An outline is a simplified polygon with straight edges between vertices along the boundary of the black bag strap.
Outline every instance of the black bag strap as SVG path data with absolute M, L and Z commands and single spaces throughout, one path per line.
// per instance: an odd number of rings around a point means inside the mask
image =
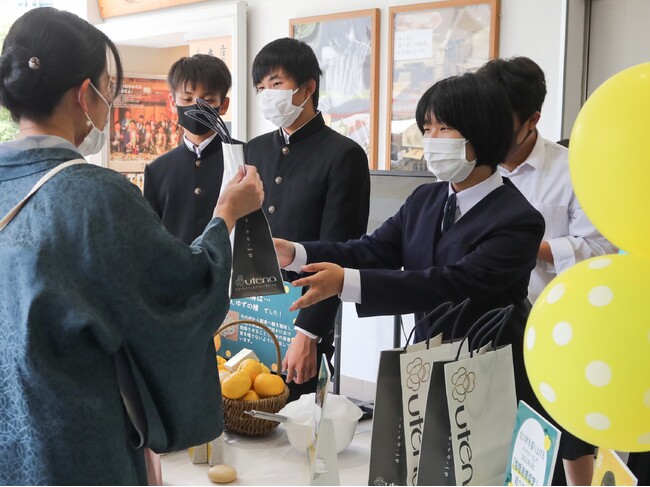
M 453 325 L 451 335 L 452 341 L 456 336 L 456 332 L 462 317 L 463 317 L 463 313 L 466 309 L 471 299 L 467 298 L 466 299 L 452 308 L 448 310 L 445 314 L 436 320 L 431 326 L 426 340 L 427 344 L 427 348 L 429 348 L 429 343 L 431 339 L 438 330 L 443 323 L 451 316 L 455 313 L 457 313 L 456 318 Z
M 406 344 L 404 346 L 404 351 L 410 343 L 416 329 L 419 326 L 431 317 L 436 315 L 440 312 L 442 312 L 444 317 L 451 310 L 453 306 L 451 302 L 444 302 L 436 307 L 436 308 L 417 321 L 409 334 L 407 338 Z M 428 339 L 427 341 L 427 348 L 428 346 Z
M 502 314 L 500 319 L 489 326 L 487 325 L 479 329 L 472 340 L 470 344 L 471 353 L 481 348 L 487 344 L 491 336 L 496 332 L 496 339 L 495 337 L 493 348 L 496 348 L 500 342 L 502 334 L 514 310 L 514 305 L 510 305 L 502 309 Z
M 476 330 L 480 330 L 484 327 L 492 328 L 496 323 L 500 323 L 505 313 L 505 308 L 496 308 L 485 313 L 471 326 L 461 341 L 455 360 L 458 361 L 464 341 L 469 339 L 469 338 Z

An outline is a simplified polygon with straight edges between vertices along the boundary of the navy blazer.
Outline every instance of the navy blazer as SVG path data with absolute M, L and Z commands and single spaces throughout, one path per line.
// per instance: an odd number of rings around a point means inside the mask
M 360 269 L 362 303 L 357 306 L 359 317 L 416 313 L 416 321 L 440 304 L 448 301 L 457 304 L 470 297 L 460 332 L 464 333 L 473 322 L 489 310 L 513 304 L 515 309 L 504 335 L 504 341 L 510 343 L 521 342 L 528 312 L 527 287 L 531 271 L 535 267 L 537 254 L 545 226 L 543 218 L 508 179 L 504 178 L 504 185 L 494 190 L 465 214 L 442 236 L 441 220 L 448 193 L 448 183 L 432 183 L 417 188 L 397 213 L 381 225 L 372 235 L 342 243 L 304 242 L 309 262 L 332 262 L 348 268 Z M 430 324 L 425 322 L 416 329 L 416 341 L 425 340 Z M 443 331 L 446 339 L 451 334 L 451 323 L 446 323 Z

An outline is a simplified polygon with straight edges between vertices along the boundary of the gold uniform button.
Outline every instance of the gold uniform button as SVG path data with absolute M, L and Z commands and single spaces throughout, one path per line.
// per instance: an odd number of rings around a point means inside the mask
M 198 187 L 194 189 L 195 196 L 196 195 L 200 195 L 201 191 L 201 188 L 198 188 Z
M 285 155 L 289 154 L 289 147 L 285 146 L 286 147 L 283 147 L 281 151 Z
M 272 214 L 272 212 L 273 214 L 276 210 L 275 206 L 271 205 L 270 207 L 269 205 L 268 212 Z
M 282 177 L 276 177 L 275 179 L 275 183 L 277 184 L 281 184 L 283 181 Z
M 195 165 L 198 167 L 202 166 L 201 165 L 201 159 L 197 159 L 195 162 Z

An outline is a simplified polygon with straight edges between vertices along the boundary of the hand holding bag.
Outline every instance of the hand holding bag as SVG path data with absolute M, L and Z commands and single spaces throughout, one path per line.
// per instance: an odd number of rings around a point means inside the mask
M 234 232 L 231 287 L 231 298 L 240 298 L 278 294 L 284 294 L 284 285 L 268 222 L 262 208 L 236 221 Z M 187 111 L 188 116 L 215 131 L 221 137 L 224 163 L 224 170 L 220 195 L 231 180 L 245 167 L 243 145 L 233 143 L 229 132 L 218 111 L 201 99 L 196 99 L 198 109 Z

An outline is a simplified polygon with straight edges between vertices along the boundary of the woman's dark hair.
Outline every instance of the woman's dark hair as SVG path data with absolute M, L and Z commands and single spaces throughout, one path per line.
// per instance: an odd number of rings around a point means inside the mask
M 322 73 L 318 61 L 311 47 L 302 41 L 290 38 L 280 38 L 264 46 L 256 56 L 252 65 L 252 71 L 253 85 L 257 85 L 274 70 L 282 70 L 284 74 L 294 79 L 298 85 L 302 85 L 310 80 L 315 80 L 316 88 L 312 97 L 315 110 L 318 106 L 320 77 Z
M 168 72 L 167 81 L 173 95 L 180 86 L 184 88 L 186 83 L 195 89 L 200 85 L 204 87 L 207 91 L 218 93 L 223 101 L 231 87 L 232 81 L 231 74 L 226 64 L 220 59 L 214 56 L 203 54 L 196 54 L 190 57 L 184 57 L 175 62 Z
M 536 112 L 541 111 L 547 92 L 544 71 L 533 61 L 526 57 L 521 56 L 507 59 L 492 59 L 479 69 L 479 73 L 494 80 L 500 84 L 507 94 L 511 107 L 522 123 L 532 116 Z
M 49 7 L 32 9 L 20 17 L 11 27 L 4 41 L 0 58 L 0 105 L 5 106 L 16 121 L 24 117 L 37 120 L 50 116 L 66 92 L 73 87 L 77 86 L 89 78 L 95 87 L 99 87 L 100 76 L 107 68 L 109 50 L 112 58 L 115 80 L 113 98 L 120 92 L 123 76 L 122 67 L 118 51 L 114 44 L 104 33 L 74 14 Z
M 429 124 L 433 116 L 439 122 L 459 131 L 472 145 L 476 153 L 477 165 L 488 165 L 494 168 L 504 160 L 511 144 L 513 131 L 513 120 L 507 97 L 498 84 L 477 74 L 469 73 L 444 79 L 436 83 L 426 91 L 419 101 L 416 110 L 416 121 L 420 131 L 424 133 L 424 125 Z

